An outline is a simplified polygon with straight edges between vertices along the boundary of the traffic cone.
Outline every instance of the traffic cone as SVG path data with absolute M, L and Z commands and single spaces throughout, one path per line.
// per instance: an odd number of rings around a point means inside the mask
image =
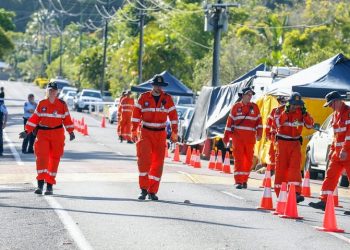
M 81 132 L 81 121 L 78 120 L 77 129 L 78 132 Z
M 298 212 L 297 208 L 296 197 L 295 188 L 294 184 L 290 184 L 289 189 L 287 201 L 284 213 L 282 214 L 284 215 L 278 215 L 282 218 L 295 219 L 303 219 L 303 217 L 298 216 Z
M 222 151 L 220 150 L 218 150 L 218 153 L 216 158 L 215 169 L 217 171 L 222 171 L 223 166 L 222 165 Z
M 229 152 L 226 152 L 223 166 L 223 172 L 229 174 L 231 174 L 230 161 L 230 157 Z
M 176 144 L 175 150 L 173 158 L 173 161 L 178 162 L 180 162 L 179 151 L 179 144 Z
M 197 150 L 196 155 L 196 160 L 194 164 L 194 168 L 201 168 L 200 156 L 200 152 L 201 151 Z
M 81 120 L 82 125 L 85 125 L 85 121 L 83 116 Z
M 341 208 L 344 206 L 339 205 L 338 189 L 338 187 L 336 187 L 333 193 L 334 201 L 334 206 L 337 207 Z
M 271 189 L 271 179 L 267 179 L 266 182 L 266 183 L 260 205 L 258 208 L 258 209 L 263 210 L 274 210 L 273 205 Z
M 186 158 L 184 164 L 188 164 L 186 165 L 190 164 L 191 158 L 191 148 L 192 147 L 188 146 L 186 154 Z
M 283 181 L 281 188 L 278 198 L 277 202 L 276 209 L 273 213 L 275 215 L 285 214 L 284 213 L 285 209 L 287 200 L 287 184 L 284 182 Z
M 272 166 L 268 165 L 266 171 L 265 170 L 265 175 L 261 186 L 260 187 L 260 188 L 264 188 L 266 185 L 267 178 L 268 179 L 272 180 L 271 179 L 271 167 Z
M 213 150 L 212 149 L 210 158 L 208 168 L 212 170 L 215 168 L 215 151 Z
M 305 176 L 302 184 L 302 192 L 301 194 L 305 197 L 311 197 L 310 180 L 310 174 L 308 170 L 305 172 Z
M 101 127 L 104 128 L 106 127 L 105 121 L 105 117 L 103 115 L 101 123 Z
M 166 143 L 165 157 L 166 158 L 171 158 L 169 157 L 168 148 L 168 144 L 166 141 L 165 145 Z
M 326 206 L 323 223 L 323 227 L 316 227 L 316 229 L 320 231 L 333 232 L 344 232 L 344 230 L 337 227 L 337 223 L 335 214 L 334 203 L 334 198 L 332 194 L 329 194 L 327 197 L 327 201 Z
M 84 128 L 83 135 L 86 136 L 88 136 L 88 128 L 86 123 L 84 126 Z
M 196 154 L 196 150 L 197 149 L 193 148 L 190 160 L 190 164 L 188 165 L 193 166 L 194 166 L 195 162 Z

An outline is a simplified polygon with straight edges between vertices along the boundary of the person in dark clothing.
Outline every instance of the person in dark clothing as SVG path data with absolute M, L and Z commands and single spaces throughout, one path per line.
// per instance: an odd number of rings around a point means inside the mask
M 3 154 L 3 131 L 6 126 L 8 113 L 7 110 L 7 109 L 4 103 L 4 99 L 2 98 L 0 98 L 0 156 L 4 155 Z

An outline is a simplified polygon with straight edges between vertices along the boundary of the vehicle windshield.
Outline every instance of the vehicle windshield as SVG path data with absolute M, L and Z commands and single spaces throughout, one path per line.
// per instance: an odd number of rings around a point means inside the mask
M 76 92 L 68 92 L 67 95 L 70 96 L 75 96 L 76 94 Z
M 101 94 L 98 92 L 84 91 L 86 92 L 83 92 L 82 96 L 88 97 L 101 98 Z

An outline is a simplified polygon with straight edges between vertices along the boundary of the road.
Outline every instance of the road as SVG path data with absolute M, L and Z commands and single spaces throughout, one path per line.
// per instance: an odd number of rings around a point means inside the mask
M 117 142 L 116 125 L 107 124 L 107 128 L 101 128 L 101 119 L 86 113 L 70 112 L 75 119 L 84 118 L 89 130 L 89 136 L 84 136 L 78 133 L 75 141 L 66 141 L 65 154 L 61 162 L 53 197 L 34 195 L 35 179 L 35 159 L 33 155 L 20 153 L 21 142 L 18 138 L 18 133 L 23 130 L 22 117 L 22 105 L 28 93 L 33 92 L 38 99 L 44 97 L 44 91 L 31 84 L 18 82 L 0 82 L 0 86 L 5 87 L 8 108 L 10 115 L 9 123 L 5 131 L 5 152 L 0 161 L 0 249 L 350 249 L 350 220 L 343 212 L 350 209 L 349 189 L 339 189 L 340 203 L 345 207 L 335 209 L 339 227 L 345 229 L 346 233 L 340 234 L 319 232 L 313 227 L 322 225 L 324 212 L 312 209 L 306 205 L 317 198 L 309 198 L 297 206 L 303 220 L 292 220 L 282 219 L 266 211 L 257 210 L 263 191 L 259 186 L 263 176 L 252 172 L 248 190 L 237 190 L 233 188 L 233 175 L 207 170 L 208 162 L 202 161 L 202 169 L 195 169 L 167 158 L 159 194 L 160 202 L 136 200 L 139 193 L 137 180 L 138 176 L 134 145 Z M 312 181 L 313 196 L 316 197 L 322 181 Z

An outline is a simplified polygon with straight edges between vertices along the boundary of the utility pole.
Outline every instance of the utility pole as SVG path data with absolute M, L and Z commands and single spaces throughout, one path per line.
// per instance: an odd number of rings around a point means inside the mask
M 141 84 L 142 82 L 142 67 L 143 49 L 143 40 L 144 22 L 144 0 L 140 0 L 139 2 L 140 10 L 140 19 L 139 26 L 140 30 L 139 39 L 139 43 L 138 60 L 138 83 Z
M 220 46 L 221 35 L 222 31 L 227 31 L 228 24 L 227 9 L 230 7 L 237 7 L 240 5 L 233 3 L 228 3 L 226 4 L 221 1 L 223 0 L 217 0 L 217 3 L 213 4 L 207 4 L 205 12 L 205 31 L 214 31 L 214 43 L 213 54 L 212 77 L 212 83 L 211 83 L 213 87 L 220 85 Z
M 62 38 L 63 30 L 63 15 L 60 11 L 60 52 L 59 69 L 59 75 L 60 77 L 63 76 L 62 73 L 62 62 L 63 46 L 63 36 Z
M 101 80 L 101 95 L 103 95 L 103 91 L 105 90 L 104 78 L 105 76 L 106 58 L 107 48 L 108 30 L 108 18 L 105 18 L 104 38 L 103 58 L 103 62 Z M 107 0 L 106 7 L 107 12 L 109 9 L 109 0 Z

